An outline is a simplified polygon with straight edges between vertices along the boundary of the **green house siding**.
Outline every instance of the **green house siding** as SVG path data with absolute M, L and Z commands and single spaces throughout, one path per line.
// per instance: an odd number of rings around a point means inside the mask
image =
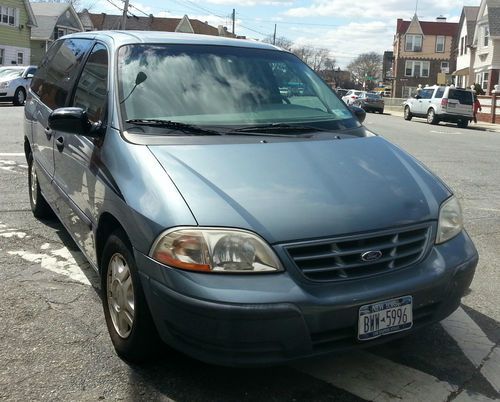
M 3 45 L 11 46 L 21 48 L 30 48 L 30 42 L 31 30 L 28 26 L 28 14 L 26 10 L 24 2 L 21 0 L 0 0 L 0 5 L 6 7 L 13 7 L 19 9 L 19 26 L 17 27 L 0 24 L 0 47 Z
M 42 40 L 32 40 L 31 43 L 31 64 L 35 65 L 39 65 L 44 56 L 46 52 L 45 51 L 46 41 Z

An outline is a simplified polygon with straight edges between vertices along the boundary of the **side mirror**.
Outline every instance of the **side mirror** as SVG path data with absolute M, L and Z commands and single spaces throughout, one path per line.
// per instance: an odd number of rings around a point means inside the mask
M 30 79 L 34 77 L 34 74 L 30 74 L 32 73 L 28 74 L 27 74 L 25 78 L 28 79 Z
M 68 133 L 93 137 L 101 137 L 101 123 L 93 123 L 88 119 L 87 112 L 81 108 L 71 107 L 66 108 L 55 109 L 48 117 L 48 124 L 49 128 L 55 131 L 62 131 Z
M 351 111 L 356 117 L 360 123 L 363 123 L 366 117 L 366 113 L 365 110 L 359 107 L 350 105 L 349 108 Z

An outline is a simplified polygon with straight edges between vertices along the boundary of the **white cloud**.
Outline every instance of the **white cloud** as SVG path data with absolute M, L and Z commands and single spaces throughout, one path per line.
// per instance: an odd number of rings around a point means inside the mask
M 239 0 L 236 5 L 239 7 L 242 6 L 257 6 L 261 5 L 274 6 L 289 6 L 293 4 L 293 1 L 289 0 Z M 207 0 L 206 2 L 211 4 L 231 6 L 235 5 L 235 0 Z
M 340 17 L 362 19 L 386 19 L 409 18 L 415 13 L 415 2 L 406 0 L 405 1 L 397 0 L 364 0 L 358 4 L 350 0 L 314 0 L 311 6 L 292 8 L 286 11 L 285 15 L 293 17 Z M 440 15 L 449 16 L 449 10 L 460 8 L 463 6 L 463 0 L 420 0 L 417 14 L 424 19 L 433 19 Z
M 384 21 L 373 21 L 364 23 L 352 22 L 348 24 L 337 27 L 333 29 L 324 31 L 319 36 L 317 30 L 306 28 L 304 27 L 298 37 L 294 38 L 294 43 L 298 46 L 306 46 L 321 47 L 329 49 L 331 53 L 337 60 L 337 64 L 344 68 L 358 55 L 362 53 L 374 51 L 381 54 L 386 50 L 392 50 L 392 41 L 394 33 L 394 26 L 388 26 Z

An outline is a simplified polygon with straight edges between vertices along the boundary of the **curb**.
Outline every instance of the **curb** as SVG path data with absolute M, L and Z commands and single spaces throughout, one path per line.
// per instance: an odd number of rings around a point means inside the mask
M 497 124 L 480 122 L 480 123 L 469 125 L 469 128 L 474 130 L 474 129 L 478 130 L 491 132 L 500 133 L 500 124 Z M 386 110 L 383 112 L 387 115 L 391 115 L 397 117 L 403 117 L 403 112 L 398 110 Z

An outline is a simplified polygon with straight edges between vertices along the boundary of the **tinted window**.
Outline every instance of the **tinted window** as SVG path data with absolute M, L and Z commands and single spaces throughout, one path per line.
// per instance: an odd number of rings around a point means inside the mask
M 436 98 L 442 98 L 444 93 L 444 88 L 438 88 L 434 96 Z
M 30 67 L 32 68 L 28 68 L 26 72 L 26 75 L 32 74 L 33 75 L 36 73 L 37 69 L 36 67 Z
M 83 39 L 68 39 L 57 43 L 49 50 L 32 82 L 31 88 L 40 98 L 45 105 L 52 109 L 54 109 L 65 106 L 66 100 L 75 78 L 76 74 L 84 56 L 92 43 L 91 40 Z
M 77 85 L 73 102 L 73 106 L 82 108 L 87 111 L 89 119 L 94 122 L 103 121 L 107 97 L 108 69 L 108 53 L 104 45 L 98 44 L 93 47 L 92 52 L 88 58 Z
M 434 89 L 423 89 L 420 93 L 421 100 L 422 99 L 429 99 L 431 98 L 434 91 Z
M 366 96 L 367 98 L 374 99 L 380 99 L 380 95 L 371 93 L 367 93 Z
M 454 89 L 450 89 L 449 91 L 448 98 L 451 99 L 457 100 L 462 104 L 468 105 L 472 105 L 473 103 L 473 99 L 472 92 L 463 90 Z

